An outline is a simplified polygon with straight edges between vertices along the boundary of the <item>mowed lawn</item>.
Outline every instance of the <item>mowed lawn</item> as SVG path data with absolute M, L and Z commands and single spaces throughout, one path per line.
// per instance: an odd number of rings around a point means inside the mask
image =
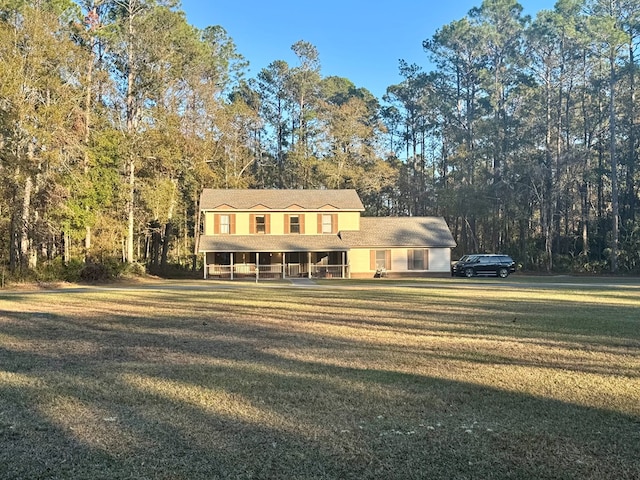
M 515 278 L 506 279 L 447 279 L 410 282 L 378 281 L 325 281 L 313 287 L 296 287 L 283 282 L 251 283 L 197 282 L 144 284 L 130 289 L 89 287 L 50 291 L 0 291 L 0 479 L 640 479 L 640 280 L 615 281 L 613 286 L 567 278 L 564 284 Z

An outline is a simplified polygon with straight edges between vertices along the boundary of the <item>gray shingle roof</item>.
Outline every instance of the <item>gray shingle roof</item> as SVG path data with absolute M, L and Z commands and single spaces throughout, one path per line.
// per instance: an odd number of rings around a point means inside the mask
M 455 247 L 456 244 L 444 219 L 440 217 L 362 217 L 360 221 L 360 231 L 343 231 L 339 234 L 349 248 L 366 247 Z
M 211 210 L 226 205 L 239 210 L 247 210 L 257 206 L 262 205 L 270 209 L 281 210 L 297 205 L 307 210 L 315 210 L 328 206 L 341 210 L 364 211 L 364 207 L 356 191 L 351 189 L 331 190 L 306 190 L 298 189 L 282 190 L 276 189 L 272 190 L 248 189 L 243 190 L 203 189 L 200 200 L 200 210 Z
M 347 245 L 336 235 L 217 235 L 215 236 L 201 236 L 199 243 L 199 252 L 213 251 L 218 252 L 242 252 L 246 251 L 257 252 L 287 252 L 314 251 L 318 252 L 331 251 L 343 251 L 348 250 Z
M 343 251 L 353 248 L 392 247 L 433 247 L 440 248 L 455 247 L 456 244 L 444 219 L 440 217 L 365 217 L 360 219 L 361 231 L 342 231 L 337 235 L 228 235 L 200 236 L 199 252 L 213 251 L 220 252 L 233 252 L 250 251 L 254 252 Z

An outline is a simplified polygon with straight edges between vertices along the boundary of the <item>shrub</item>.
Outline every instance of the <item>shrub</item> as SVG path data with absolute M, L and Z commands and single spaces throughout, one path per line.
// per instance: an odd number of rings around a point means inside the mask
M 146 268 L 143 264 L 136 262 L 131 263 L 119 263 L 115 266 L 117 271 L 118 271 L 118 275 L 143 276 L 146 275 Z
M 107 281 L 115 278 L 110 270 L 106 264 L 100 263 L 96 263 L 90 262 L 85 265 L 79 272 L 80 280 L 87 282 L 98 282 Z
M 63 280 L 70 282 L 78 282 L 81 278 L 81 272 L 85 265 L 83 261 L 79 259 L 71 259 L 63 269 Z
M 61 258 L 57 258 L 52 260 L 41 263 L 36 269 L 27 271 L 20 272 L 19 276 L 22 281 L 48 282 L 65 281 L 68 282 L 77 282 L 80 278 L 80 272 L 85 264 L 79 259 L 72 259 L 66 265 Z
M 88 282 L 98 282 L 109 281 L 124 276 L 141 276 L 145 275 L 145 267 L 138 263 L 126 263 L 114 258 L 107 258 L 99 262 L 90 262 L 86 263 L 80 272 L 80 280 Z
M 181 279 L 187 279 L 200 278 L 202 274 L 202 270 L 198 271 L 194 271 L 191 265 L 185 265 L 177 263 L 169 263 L 169 264 L 149 269 L 149 272 L 153 274 L 164 278 Z
M 556 273 L 568 273 L 573 270 L 574 264 L 574 257 L 567 255 L 555 255 L 553 259 L 553 271 Z

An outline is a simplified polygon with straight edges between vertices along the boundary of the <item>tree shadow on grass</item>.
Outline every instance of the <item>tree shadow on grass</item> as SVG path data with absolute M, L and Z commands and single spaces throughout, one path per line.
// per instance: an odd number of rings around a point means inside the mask
M 264 370 L 245 365 L 214 369 L 160 365 L 123 366 L 103 372 L 79 373 L 63 376 L 62 386 L 13 388 L 2 386 L 3 420 L 12 419 L 10 431 L 3 424 L 2 443 L 10 442 L 3 454 L 3 478 L 473 478 L 634 478 L 640 470 L 640 441 L 637 418 L 545 399 L 538 399 L 470 384 L 386 371 L 352 369 L 273 359 L 279 366 L 272 373 L 264 354 L 259 358 Z M 37 376 L 51 386 L 61 375 L 51 372 Z M 62 399 L 72 399 L 66 416 L 58 417 Z M 183 386 L 173 390 L 166 385 Z

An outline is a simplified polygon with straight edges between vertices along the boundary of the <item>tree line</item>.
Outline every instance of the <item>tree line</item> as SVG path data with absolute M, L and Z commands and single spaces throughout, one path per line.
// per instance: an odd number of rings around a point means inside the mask
M 189 24 L 177 0 L 0 0 L 0 261 L 8 271 L 23 274 L 49 267 L 93 264 L 144 265 L 156 271 L 171 265 L 197 269 L 194 242 L 199 233 L 198 200 L 202 188 L 355 188 L 361 196 L 368 215 L 440 215 L 446 219 L 458 243 L 457 254 L 478 251 L 509 253 L 527 269 L 549 271 L 640 272 L 640 253 L 637 72 L 636 53 L 640 28 L 640 0 L 559 0 L 554 8 L 530 18 L 515 0 L 486 0 L 461 19 L 442 27 L 423 43 L 426 68 L 400 61 L 401 83 L 389 86 L 381 100 L 346 78 L 323 75 L 318 49 L 303 39 L 292 46 L 297 65 L 276 59 L 252 78 L 247 78 L 247 63 L 222 25 L 199 29 Z

